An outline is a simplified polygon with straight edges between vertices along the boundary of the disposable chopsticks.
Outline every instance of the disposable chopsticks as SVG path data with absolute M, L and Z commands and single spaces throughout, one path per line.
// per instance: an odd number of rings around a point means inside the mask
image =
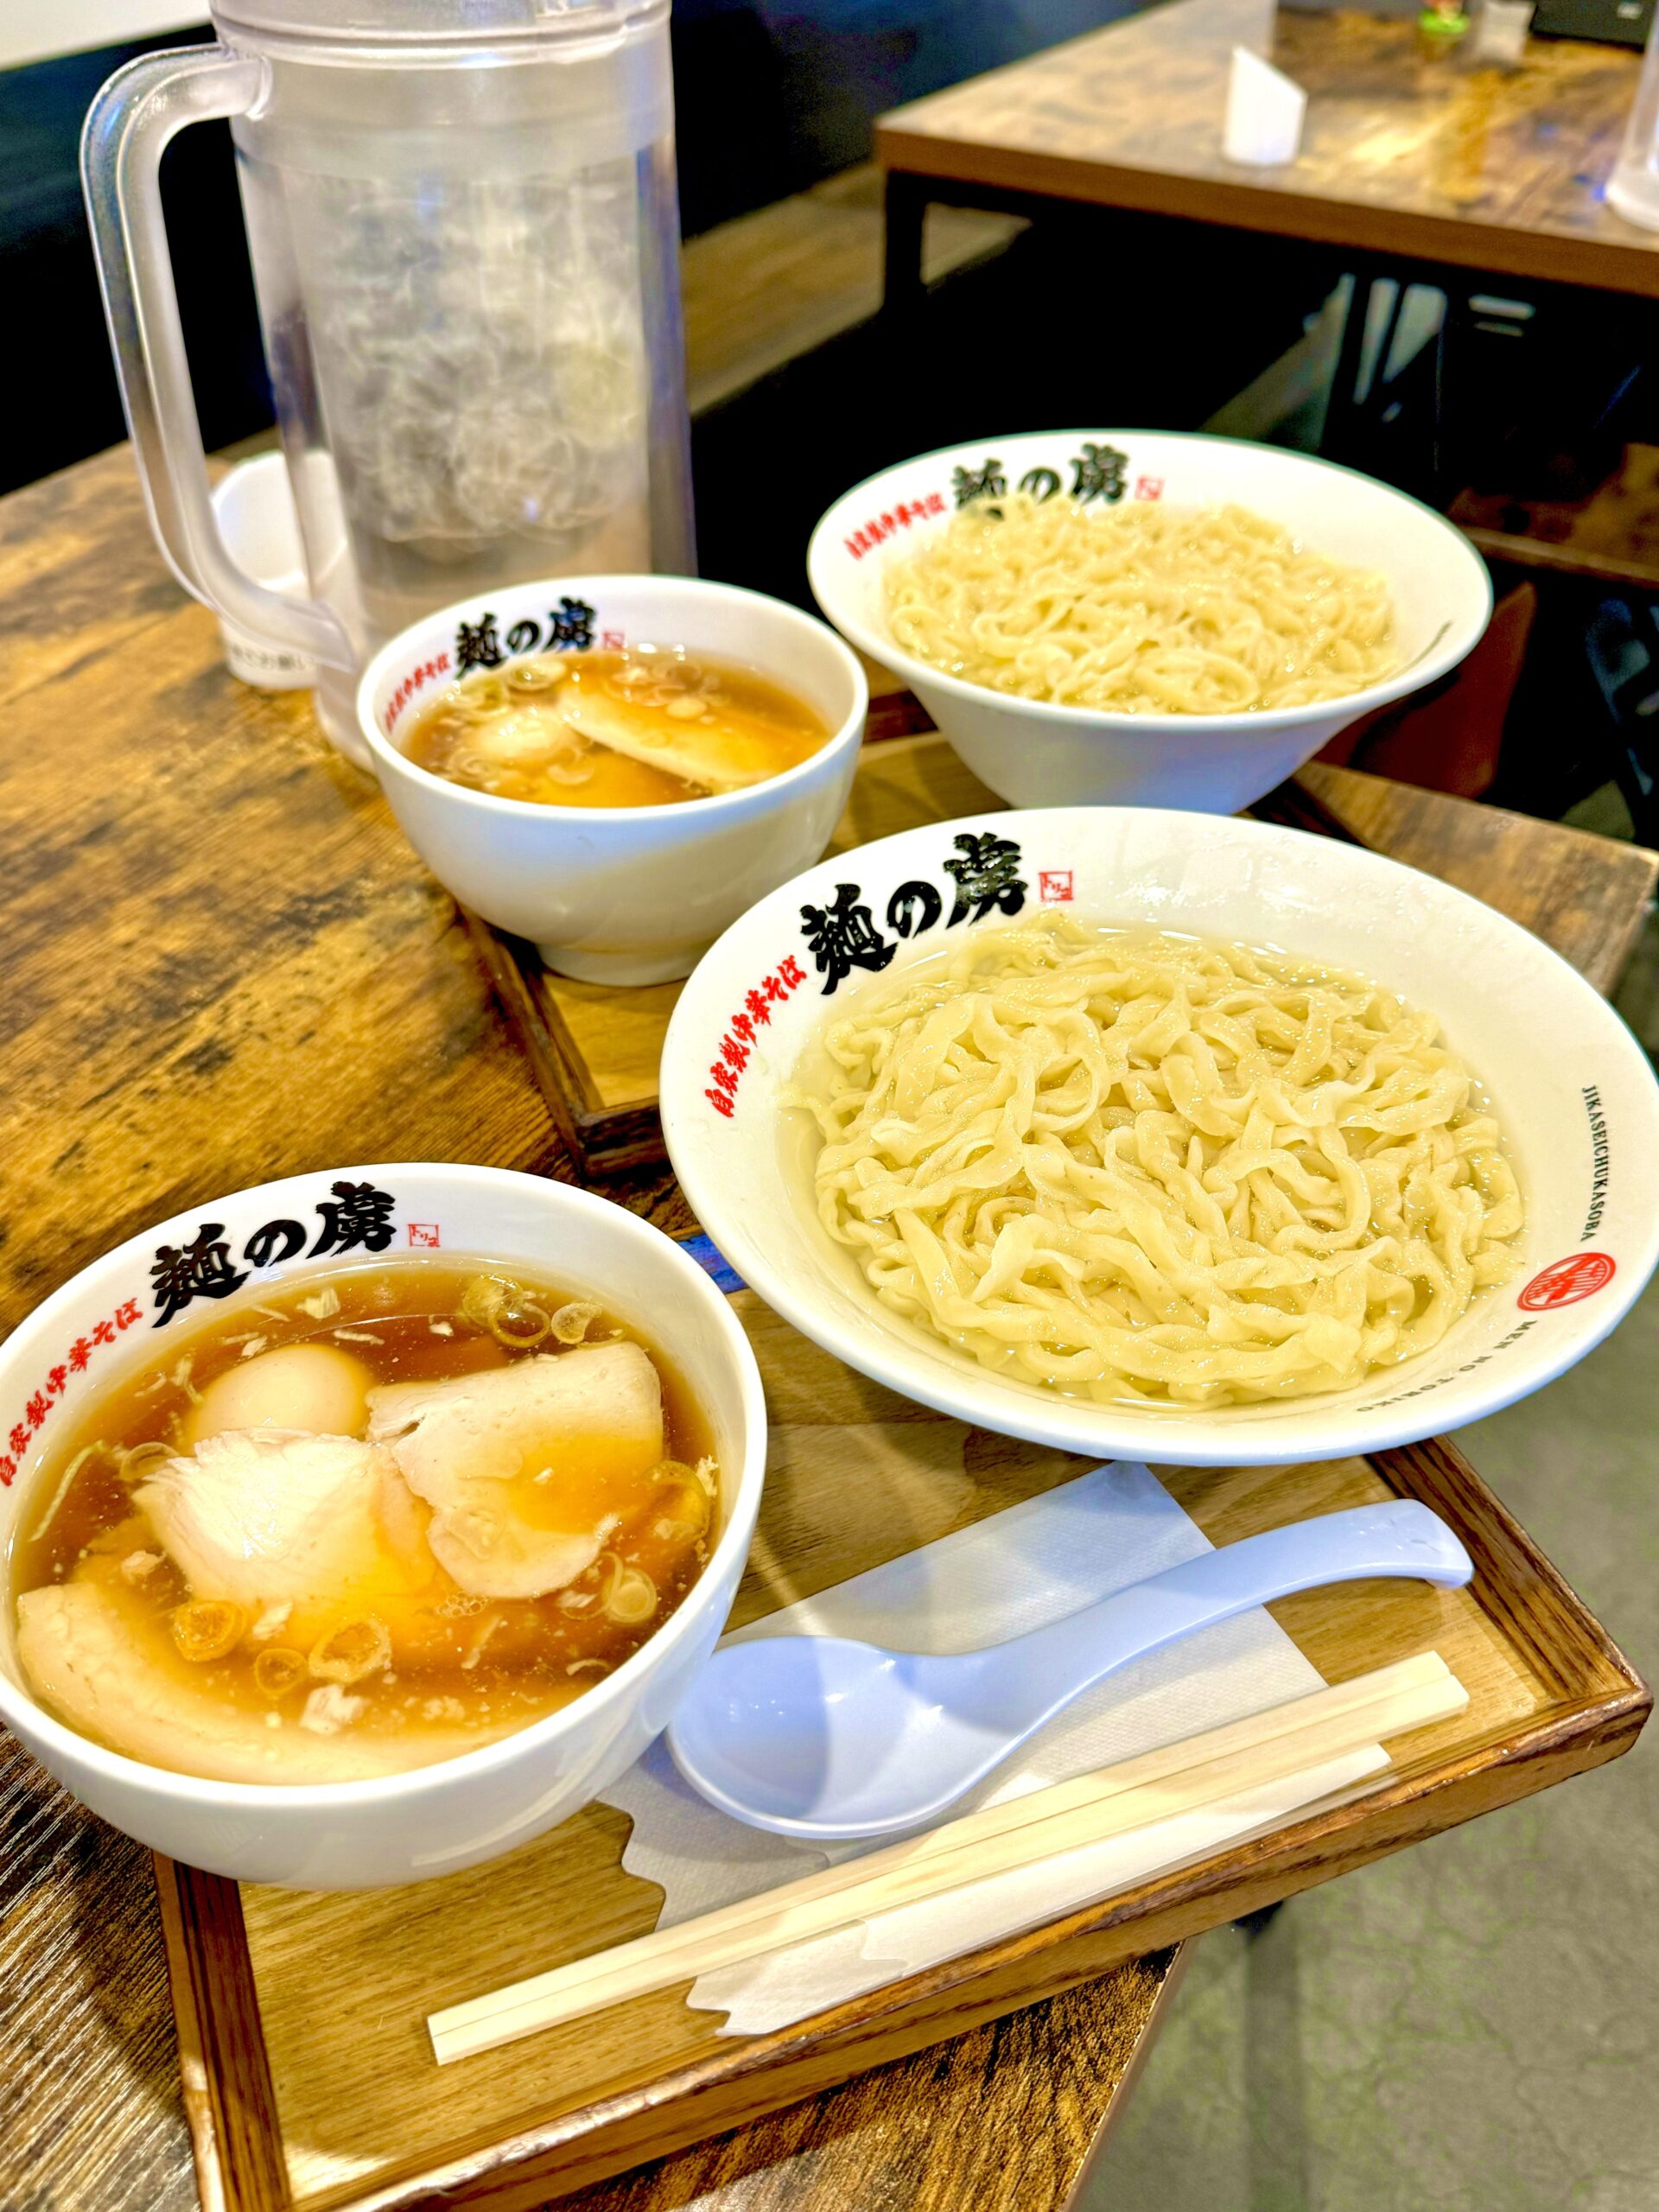
M 1240 1795 L 1461 1710 L 1468 1695 L 1437 1654 L 1430 1651 L 1125 1762 L 981 1811 L 889 1847 L 432 2014 L 427 2021 L 437 2061 L 442 2065 L 907 1904 Z

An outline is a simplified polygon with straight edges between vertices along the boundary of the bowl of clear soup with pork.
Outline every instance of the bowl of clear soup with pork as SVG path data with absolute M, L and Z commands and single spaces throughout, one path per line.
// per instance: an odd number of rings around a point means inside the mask
M 753 1529 L 766 1456 L 764 1400 L 749 1344 L 712 1280 L 668 1237 L 608 1202 L 542 1179 L 483 1168 L 409 1164 L 326 1171 L 206 1203 L 124 1243 L 49 1298 L 0 1351 L 0 1410 L 10 1434 L 0 1509 L 8 1566 L 0 1715 L 57 1779 L 113 1824 L 170 1855 L 238 1878 L 327 1889 L 410 1882 L 512 1850 L 590 1800 L 645 1751 L 722 1629 Z
M 856 766 L 868 697 L 858 658 L 822 621 L 760 593 L 696 578 L 620 575 L 513 586 L 434 613 L 391 640 L 368 665 L 359 690 L 359 721 L 388 800 L 410 842 L 460 903 L 499 928 L 533 942 L 550 967 L 586 982 L 637 986 L 683 978 L 714 939 L 753 902 L 822 855 L 843 811 Z

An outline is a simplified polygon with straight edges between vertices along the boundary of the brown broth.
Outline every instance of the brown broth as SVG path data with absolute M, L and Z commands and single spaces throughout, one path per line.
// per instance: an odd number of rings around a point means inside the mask
M 552 1309 L 584 1294 L 524 1271 L 486 1262 L 410 1260 L 347 1269 L 230 1300 L 211 1324 L 188 1336 L 171 1334 L 164 1357 L 136 1370 L 99 1398 L 39 1471 L 11 1549 L 11 1600 L 49 1584 L 82 1580 L 104 1583 L 137 1618 L 135 1662 L 149 1657 L 177 1674 L 175 1614 L 193 1595 L 170 1558 L 135 1579 L 122 1560 L 162 1550 L 121 1476 L 118 1453 L 151 1441 L 177 1448 L 180 1431 L 204 1388 L 245 1358 L 299 1343 L 336 1346 L 362 1362 L 376 1385 L 443 1379 L 509 1364 L 516 1357 L 486 1329 L 457 1316 L 466 1285 L 481 1273 L 510 1277 Z M 621 1665 L 672 1614 L 701 1572 L 719 1529 L 718 1486 L 699 1530 L 664 1507 L 685 1488 L 671 1473 L 641 1492 L 598 1561 L 566 1587 L 534 1599 L 481 1598 L 463 1593 L 434 1562 L 435 1592 L 397 1630 L 391 1668 L 351 1683 L 364 1708 L 351 1726 L 380 1738 L 476 1729 L 480 1742 L 557 1710 Z M 662 1386 L 664 1461 L 689 1470 L 714 1459 L 709 1427 L 683 1379 L 639 1330 L 602 1310 L 588 1323 L 584 1344 L 627 1338 L 647 1352 Z M 254 1679 L 254 1662 L 264 1650 L 283 1646 L 281 1630 L 260 1642 L 245 1633 L 226 1656 L 191 1665 L 190 1681 L 237 1707 L 297 1721 L 318 1681 L 306 1673 L 284 1696 L 270 1697 Z M 613 1553 L 652 1579 L 658 1601 L 649 1619 L 625 1624 L 600 1611 Z M 318 1314 L 303 1307 L 333 1290 L 339 1309 Z M 532 1351 L 563 1356 L 550 1338 Z
M 421 713 L 403 745 L 407 757 L 428 771 L 468 788 L 538 804 L 592 808 L 629 808 L 680 803 L 780 775 L 820 749 L 830 734 L 822 718 L 791 691 L 742 666 L 709 656 L 642 647 L 529 657 L 470 673 Z M 572 727 L 573 719 L 604 717 L 608 738 Z

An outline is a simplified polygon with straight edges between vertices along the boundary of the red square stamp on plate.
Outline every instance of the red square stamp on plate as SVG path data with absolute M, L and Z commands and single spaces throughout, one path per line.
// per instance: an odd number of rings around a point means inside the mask
M 408 1244 L 411 1249 L 439 1249 L 441 1243 L 440 1224 L 411 1223 L 407 1224 Z
M 1041 870 L 1039 874 L 1039 893 L 1041 903 L 1070 903 L 1073 896 L 1073 871 Z

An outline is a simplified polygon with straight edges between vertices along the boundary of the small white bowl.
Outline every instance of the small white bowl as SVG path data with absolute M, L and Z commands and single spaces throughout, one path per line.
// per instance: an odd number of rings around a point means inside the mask
M 828 843 L 851 788 L 868 708 L 868 686 L 856 657 L 819 620 L 781 602 L 736 587 L 670 575 L 577 576 L 504 588 L 432 614 L 398 634 L 372 659 L 358 689 L 358 717 L 387 798 L 409 840 L 454 898 L 498 927 L 533 941 L 550 967 L 582 980 L 631 986 L 683 977 L 714 938 L 753 901 L 819 856 Z M 609 644 L 677 645 L 744 664 L 800 696 L 833 733 L 818 752 L 785 773 L 740 791 L 664 806 L 606 809 L 545 806 L 469 791 L 413 764 L 401 748 L 413 721 L 440 690 L 490 652 L 501 660 L 549 649 L 578 651 Z
M 705 1570 L 668 1621 L 617 1670 L 563 1711 L 474 1752 L 401 1776 L 351 1783 L 290 1787 L 226 1783 L 163 1770 L 105 1749 L 56 1719 L 35 1698 L 21 1675 L 10 1594 L 0 1628 L 0 1717 L 65 1788 L 113 1825 L 168 1855 L 234 1878 L 315 1890 L 387 1886 L 434 1877 L 509 1852 L 577 1810 L 635 1761 L 661 1730 L 721 1633 L 747 1554 L 765 1472 L 766 1427 L 761 1380 L 747 1338 L 709 1277 L 666 1236 L 608 1201 L 540 1178 L 476 1166 L 407 1163 L 325 1170 L 204 1202 L 123 1244 L 69 1281 L 0 1347 L 0 1554 L 9 1555 L 22 1518 L 40 1507 L 34 1472 L 94 1396 L 195 1330 L 214 1309 L 196 1298 L 162 1325 L 150 1275 L 162 1245 L 179 1251 L 205 1234 L 253 1284 L 283 1284 L 363 1261 L 365 1253 L 255 1268 L 243 1255 L 249 1238 L 270 1221 L 321 1222 L 335 1184 L 349 1180 L 391 1195 L 389 1256 L 410 1251 L 519 1265 L 590 1292 L 639 1326 L 683 1375 L 711 1424 L 721 1471 L 721 1532 Z
M 298 600 L 309 594 L 304 551 L 285 457 L 280 451 L 263 454 L 232 468 L 214 486 L 210 499 L 219 533 L 234 563 L 268 589 Z M 221 615 L 218 620 L 230 672 L 242 682 L 267 691 L 315 688 L 318 681 L 318 664 L 295 648 L 244 628 Z
M 674 1168 L 695 1213 L 738 1273 L 791 1324 L 855 1368 L 908 1396 L 976 1425 L 1081 1453 L 1193 1465 L 1292 1463 L 1374 1451 L 1467 1424 L 1540 1388 L 1586 1354 L 1630 1309 L 1659 1258 L 1659 1085 L 1628 1030 L 1580 975 L 1535 937 L 1478 900 L 1374 853 L 1256 822 L 1152 810 L 1074 808 L 990 815 L 901 833 L 827 861 L 763 901 L 721 938 L 685 986 L 671 1020 L 660 1071 L 661 1119 Z M 1527 1207 L 1521 1268 L 1512 1284 L 1480 1296 L 1432 1351 L 1339 1393 L 1212 1410 L 1090 1402 L 989 1370 L 881 1305 L 849 1252 L 817 1220 L 806 1117 L 778 1103 L 810 1041 L 870 976 L 860 966 L 841 977 L 814 958 L 804 910 L 841 906 L 868 925 L 854 944 L 866 962 L 889 956 L 880 982 L 1007 916 L 976 900 L 955 924 L 957 881 L 979 838 L 1006 842 L 1009 893 L 1025 914 L 1052 907 L 1089 923 L 1140 925 L 1298 953 L 1370 976 L 1440 1020 L 1446 1038 L 1487 1088 L 1507 1137 Z M 734 1036 L 731 1019 L 759 992 L 768 1017 Z
M 1459 531 L 1417 501 L 1355 472 L 1289 451 L 1203 435 L 1096 430 L 995 437 L 924 455 L 887 469 L 842 496 L 817 524 L 807 554 L 810 586 L 825 616 L 856 646 L 905 678 L 969 768 L 1016 806 L 1109 803 L 1232 813 L 1274 787 L 1355 719 L 1440 678 L 1466 656 L 1486 628 L 1493 598 L 1485 565 Z M 1383 573 L 1392 591 L 1401 671 L 1337 702 L 1221 716 L 1111 713 L 1013 697 L 943 671 L 899 646 L 889 626 L 881 579 L 887 563 L 925 542 L 988 474 L 1001 489 L 1088 486 L 1091 469 L 1128 504 L 1144 499 L 1183 506 L 1242 504 L 1344 563 Z

